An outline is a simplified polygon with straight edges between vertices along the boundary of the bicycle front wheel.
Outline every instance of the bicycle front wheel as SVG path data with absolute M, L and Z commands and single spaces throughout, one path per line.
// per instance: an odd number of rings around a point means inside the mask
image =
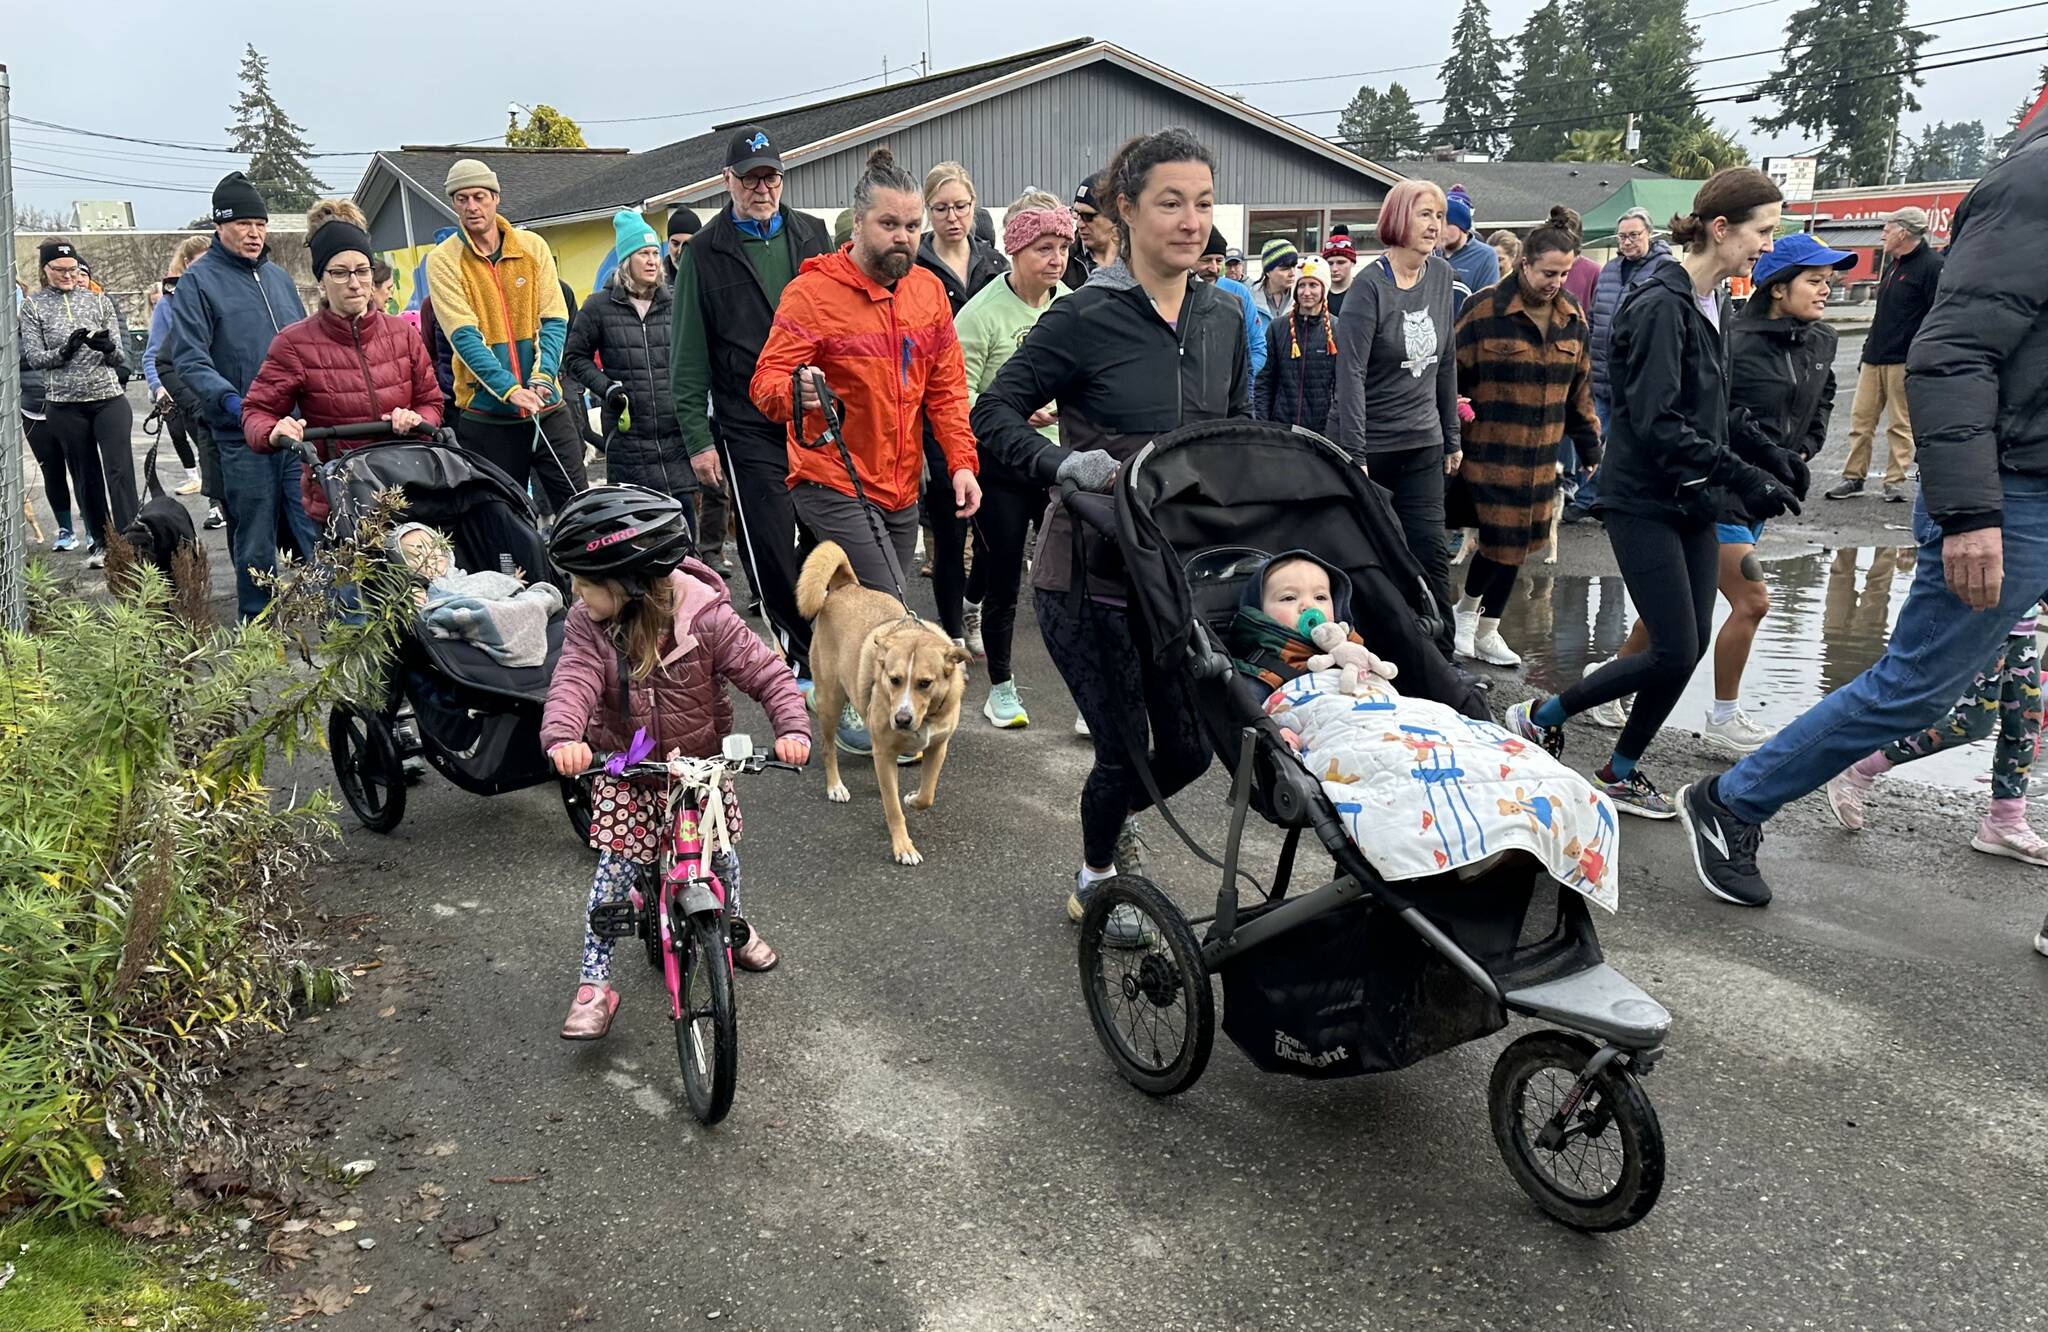
M 681 961 L 681 1015 L 674 1023 L 679 1062 L 687 1100 L 694 1116 L 706 1126 L 715 1125 L 729 1112 L 736 1089 L 738 1045 L 731 958 L 721 929 L 712 919 L 689 920 L 687 942 Z

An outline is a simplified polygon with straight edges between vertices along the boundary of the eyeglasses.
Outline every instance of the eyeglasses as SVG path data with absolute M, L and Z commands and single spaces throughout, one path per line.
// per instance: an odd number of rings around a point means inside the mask
M 82 270 L 77 264 L 64 265 L 54 263 L 48 266 L 48 271 L 55 275 L 65 276 L 79 274 Z
M 1079 222 L 1085 225 L 1093 220 L 1098 216 L 1098 211 L 1091 209 L 1076 208 L 1072 210 Z
M 161 287 L 167 292 L 173 290 L 178 284 L 180 280 L 180 275 L 166 275 L 161 280 Z
M 746 190 L 757 193 L 768 193 L 780 185 L 782 177 L 780 172 L 766 172 L 738 178 L 738 183 Z
M 323 275 L 327 278 L 340 283 L 359 282 L 369 282 L 373 276 L 373 268 L 366 265 L 352 268 L 328 268 Z
M 971 203 L 956 203 L 930 206 L 928 211 L 935 216 L 951 216 L 969 214 L 975 206 Z

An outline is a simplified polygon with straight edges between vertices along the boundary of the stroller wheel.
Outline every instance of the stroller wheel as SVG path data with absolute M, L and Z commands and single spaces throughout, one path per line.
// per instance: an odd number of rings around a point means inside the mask
M 352 703 L 338 703 L 329 711 L 328 740 L 337 783 L 345 801 L 366 829 L 384 834 L 394 829 L 403 818 L 407 795 L 406 779 L 398 749 L 386 719 L 380 714 Z
M 1554 1030 L 1522 1036 L 1504 1051 L 1493 1068 L 1489 1092 L 1490 1117 L 1496 1142 L 1512 1175 L 1539 1206 L 1568 1225 L 1586 1231 L 1613 1231 L 1631 1226 L 1649 1213 L 1659 1197 L 1665 1171 L 1665 1150 L 1658 1116 L 1632 1071 L 1612 1061 L 1594 1075 L 1577 1104 L 1558 1123 L 1554 1123 L 1598 1048 L 1588 1039 Z
M 561 798 L 570 824 L 579 842 L 588 844 L 593 816 L 589 786 L 584 782 L 568 778 L 558 778 Z
M 1079 965 L 1082 990 L 1098 1038 L 1123 1078 L 1151 1095 L 1172 1095 L 1192 1086 L 1204 1072 L 1213 1044 L 1215 1018 L 1212 992 L 1198 941 L 1182 912 L 1147 879 L 1125 875 L 1097 883 L 1080 924 Z M 1106 938 L 1118 908 L 1130 908 L 1150 926 L 1142 947 L 1119 946 Z

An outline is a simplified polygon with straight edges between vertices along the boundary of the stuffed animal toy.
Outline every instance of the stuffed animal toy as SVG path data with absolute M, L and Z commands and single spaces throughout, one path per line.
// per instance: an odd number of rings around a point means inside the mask
M 1368 677 L 1391 681 L 1397 673 L 1397 667 L 1392 663 L 1379 658 L 1362 644 L 1353 640 L 1349 625 L 1342 622 L 1326 621 L 1312 626 L 1307 633 L 1320 652 L 1308 658 L 1306 665 L 1311 672 L 1338 668 L 1340 675 L 1339 692 L 1355 697 L 1364 697 L 1368 691 Z

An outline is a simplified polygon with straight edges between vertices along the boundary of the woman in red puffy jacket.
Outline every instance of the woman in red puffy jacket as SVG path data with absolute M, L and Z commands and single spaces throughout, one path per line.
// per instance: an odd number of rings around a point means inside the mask
M 329 208 L 336 213 L 311 232 L 308 245 L 322 294 L 321 309 L 278 334 L 243 400 L 242 428 L 250 448 L 268 453 L 302 439 L 304 428 L 387 420 L 394 435 L 442 424 L 443 401 L 431 360 L 417 331 L 373 306 L 372 242 L 360 223 L 360 213 Z M 326 498 L 308 467 L 299 472 L 307 516 L 324 524 L 328 515 Z M 324 445 L 321 456 L 372 442 L 351 440 Z

